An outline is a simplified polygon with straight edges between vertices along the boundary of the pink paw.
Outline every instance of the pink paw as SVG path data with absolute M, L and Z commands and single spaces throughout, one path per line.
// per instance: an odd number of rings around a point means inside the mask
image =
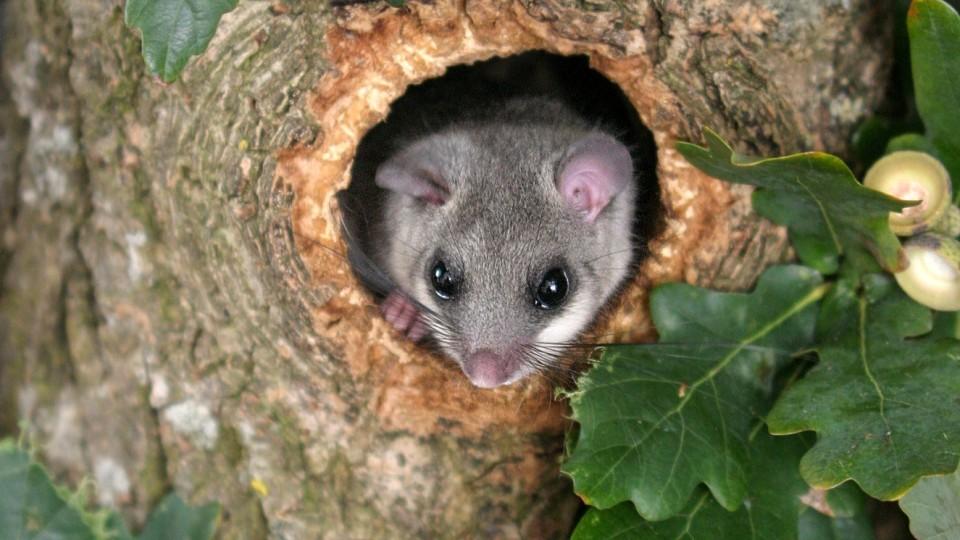
M 420 316 L 418 308 L 407 296 L 396 290 L 389 294 L 380 307 L 383 316 L 391 325 L 414 342 L 418 341 L 426 335 L 427 331 L 426 325 Z

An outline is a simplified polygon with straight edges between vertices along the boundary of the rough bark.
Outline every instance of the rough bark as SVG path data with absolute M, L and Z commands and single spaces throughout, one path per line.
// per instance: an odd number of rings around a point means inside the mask
M 472 389 L 454 367 L 394 337 L 344 265 L 332 194 L 345 185 L 355 143 L 409 83 L 440 74 L 449 65 L 535 48 L 590 55 L 593 65 L 623 88 L 656 138 L 666 225 L 648 262 L 601 330 L 627 338 L 650 334 L 642 304 L 649 284 L 677 278 L 727 288 L 748 287 L 764 266 L 785 257 L 784 233 L 750 214 L 747 190 L 729 188 L 692 170 L 671 149 L 676 139 L 698 139 L 699 126 L 711 126 L 746 150 L 767 154 L 813 148 L 843 152 L 849 128 L 876 105 L 885 71 L 885 35 L 874 1 L 799 3 L 766 0 L 720 5 L 689 0 L 626 3 L 532 0 L 411 3 L 401 10 L 379 3 L 334 10 L 319 2 L 244 2 L 223 20 L 209 51 L 191 63 L 180 82 L 164 86 L 144 72 L 137 36 L 123 26 L 118 0 L 9 0 L 3 42 L 4 87 L 0 93 L 0 429 L 10 432 L 21 419 L 57 472 L 68 477 L 91 476 L 99 502 L 121 508 L 135 522 L 171 487 L 195 501 L 217 499 L 225 506 L 223 537 L 331 538 L 424 537 L 551 537 L 565 534 L 577 503 L 558 471 L 565 410 L 542 380 L 494 392 Z

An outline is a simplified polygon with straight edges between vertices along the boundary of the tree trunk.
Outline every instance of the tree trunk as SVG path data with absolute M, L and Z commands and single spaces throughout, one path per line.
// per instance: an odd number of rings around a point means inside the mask
M 655 137 L 665 225 L 646 264 L 599 330 L 628 340 L 650 335 L 643 301 L 651 284 L 678 279 L 724 288 L 747 288 L 766 265 L 787 257 L 784 232 L 750 214 L 748 192 L 702 176 L 672 150 L 676 139 L 699 140 L 699 127 L 710 126 L 745 150 L 768 155 L 817 147 L 843 153 L 851 127 L 877 105 L 887 70 L 886 20 L 874 1 L 791 4 L 769 0 L 719 5 L 695 1 L 437 0 L 394 8 L 379 2 L 334 9 L 321 2 L 244 1 L 223 19 L 207 52 L 190 62 L 180 82 L 165 86 L 145 72 L 136 34 L 124 26 L 118 0 L 10 0 L 5 7 L 0 115 L 0 431 L 27 430 L 58 474 L 74 479 L 93 477 L 98 502 L 121 508 L 134 523 L 171 487 L 194 501 L 219 500 L 226 511 L 220 531 L 229 538 L 559 537 L 567 534 L 578 504 L 559 469 L 566 410 L 543 380 L 493 391 L 473 389 L 455 367 L 395 337 L 345 265 L 333 194 L 345 185 L 356 143 L 409 84 L 441 74 L 448 66 L 535 48 L 562 54 L 589 54 L 593 66 L 622 87 Z

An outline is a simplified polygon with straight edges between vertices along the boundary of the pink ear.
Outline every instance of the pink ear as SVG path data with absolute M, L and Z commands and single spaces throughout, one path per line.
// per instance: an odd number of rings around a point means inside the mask
M 414 197 L 422 201 L 439 206 L 445 203 L 449 196 L 449 188 L 439 174 L 430 157 L 431 148 L 422 143 L 405 150 L 394 156 L 379 166 L 375 178 L 375 183 L 382 188 Z
M 630 154 L 626 147 L 608 135 L 597 133 L 593 133 L 574 143 L 569 149 L 557 181 L 557 188 L 566 202 L 575 209 L 582 213 L 585 221 L 592 223 L 609 202 L 633 180 L 633 166 Z
M 411 196 L 431 204 L 438 205 L 444 204 L 449 196 L 448 192 L 430 172 L 425 170 L 414 170 L 397 167 L 386 164 L 380 167 L 377 172 L 375 182 L 380 187 Z

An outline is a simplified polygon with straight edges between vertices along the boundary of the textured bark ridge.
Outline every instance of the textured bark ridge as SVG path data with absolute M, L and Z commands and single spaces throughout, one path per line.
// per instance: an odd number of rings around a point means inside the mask
M 650 284 L 679 279 L 724 288 L 747 288 L 765 265 L 787 256 L 784 232 L 750 215 L 748 190 L 731 188 L 697 173 L 672 150 L 676 139 L 699 139 L 700 126 L 712 127 L 747 151 L 768 154 L 814 148 L 842 151 L 850 127 L 876 105 L 885 71 L 886 43 L 877 4 L 866 0 L 830 3 L 643 1 L 634 3 L 513 0 L 411 2 L 399 10 L 380 2 L 334 9 L 321 2 L 244 2 L 224 19 L 209 50 L 190 64 L 180 82 L 164 86 L 144 72 L 137 37 L 122 25 L 122 7 L 117 0 L 9 0 L 6 4 L 0 118 L 0 427 L 9 433 L 22 420 L 56 471 L 69 478 L 93 477 L 99 502 L 121 508 L 135 521 L 171 487 L 195 501 L 217 499 L 225 507 L 225 538 L 536 537 L 564 536 L 578 503 L 558 473 L 565 409 L 542 380 L 497 391 L 476 391 L 453 366 L 395 337 L 345 266 L 333 193 L 346 185 L 356 143 L 409 84 L 439 75 L 449 66 L 532 49 L 589 56 L 594 67 L 623 88 L 656 138 L 665 227 L 644 268 L 597 331 L 627 339 L 650 336 L 643 303 Z

